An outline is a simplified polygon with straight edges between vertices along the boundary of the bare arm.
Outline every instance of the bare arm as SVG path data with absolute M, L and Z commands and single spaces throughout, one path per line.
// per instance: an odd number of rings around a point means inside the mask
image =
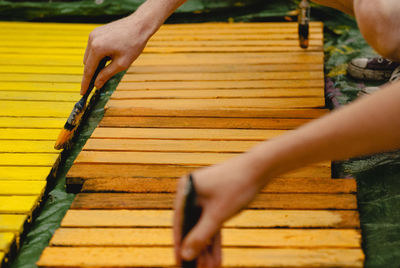
M 96 80 L 95 84 L 98 89 L 115 74 L 128 68 L 136 58 L 140 55 L 151 36 L 157 31 L 164 22 L 179 6 L 183 4 L 186 0 L 148 0 L 138 8 L 138 10 L 129 16 L 97 28 L 90 34 L 84 58 L 84 72 L 81 87 L 81 94 L 85 93 L 95 70 L 99 62 L 103 57 L 108 56 L 112 57 L 112 62 L 106 68 L 101 71 Z
M 389 86 L 374 95 L 363 98 L 320 119 L 314 121 L 286 134 L 271 140 L 263 142 L 248 152 L 223 163 L 193 172 L 199 202 L 203 209 L 203 213 L 199 222 L 182 243 L 180 243 L 180 224 L 182 217 L 181 212 L 183 195 L 182 190 L 187 178 L 182 178 L 179 185 L 175 206 L 174 229 L 177 259 L 179 263 L 181 258 L 190 259 L 202 252 L 209 252 L 203 250 L 210 241 L 219 241 L 210 239 L 218 236 L 218 231 L 224 222 L 244 208 L 269 181 L 280 174 L 320 161 L 345 159 L 349 157 L 368 154 L 400 148 L 400 82 Z M 218 267 L 221 257 L 216 253 L 215 256 L 206 256 L 208 267 Z M 219 253 L 218 249 L 213 251 Z
M 337 9 L 341 11 L 350 15 L 354 16 L 353 1 L 354 0 L 311 0 L 314 2 L 318 4 L 326 6 Z

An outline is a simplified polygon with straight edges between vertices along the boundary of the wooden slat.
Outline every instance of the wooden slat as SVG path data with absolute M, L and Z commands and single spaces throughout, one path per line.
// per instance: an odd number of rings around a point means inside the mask
M 249 81 L 234 81 L 236 82 L 228 81 L 180 81 L 146 82 L 122 82 L 118 85 L 117 90 L 126 90 L 130 91 L 135 90 L 154 90 L 152 89 L 161 90 L 176 90 L 211 89 L 251 89 L 290 88 L 294 89 L 305 88 L 313 88 L 317 87 L 323 89 L 324 85 L 322 80 L 284 80 L 271 80 Z
M 232 219 L 227 221 L 224 226 L 228 228 L 271 228 L 276 227 L 299 228 L 359 228 L 359 222 L 358 213 L 354 211 L 301 210 L 265 210 L 261 213 L 256 210 L 245 210 Z M 69 210 L 61 223 L 61 227 L 112 227 L 116 228 L 121 227 L 171 227 L 172 221 L 172 210 Z
M 0 139 L 3 140 L 40 140 L 55 141 L 60 133 L 60 129 L 49 129 L 29 128 L 25 129 L 11 128 L 0 128 Z
M 22 215 L 4 214 L 0 214 L 0 232 L 5 232 L 22 233 L 24 224 L 27 219 L 27 215 Z
M 22 181 L 31 180 L 46 180 L 46 179 L 50 173 L 51 169 L 51 168 L 47 167 L 31 166 L 0 166 L 0 180 L 24 180 Z
M 54 92 L 30 92 L 0 91 L 0 100 L 13 100 L 36 101 L 46 101 L 69 102 L 76 102 L 80 99 L 80 95 L 76 93 Z M 5 74 L 1 74 L 2 77 Z
M 70 209 L 159 209 L 173 209 L 175 195 L 168 193 L 132 193 L 128 194 L 124 193 L 80 193 L 75 198 Z M 357 209 L 357 203 L 356 196 L 352 194 L 279 194 L 267 193 L 269 194 L 259 194 L 247 207 L 250 209 L 283 209 L 287 210 L 302 209 L 337 209 L 342 210 Z
M 56 118 L 36 117 L 0 117 L 0 127 L 3 128 L 36 128 L 47 129 L 52 128 L 57 129 L 61 129 L 65 123 L 66 119 L 64 118 Z
M 294 129 L 310 121 L 312 119 L 291 119 L 281 118 L 283 119 L 275 118 L 272 119 L 268 118 L 223 118 L 203 117 L 199 118 L 187 117 L 139 117 L 141 116 L 134 117 L 104 117 L 102 121 L 99 124 L 100 127 L 131 127 L 138 128 L 142 127 L 149 128 L 204 128 L 239 129 L 269 129 L 273 130 L 286 129 Z
M 13 116 L 18 117 L 22 116 L 45 117 L 64 117 L 68 116 L 74 105 L 74 102 L 63 102 L 37 101 L 33 102 L 19 101 L 0 101 L 0 105 L 2 108 L 0 111 L 0 116 Z M 21 109 L 22 106 L 25 109 Z
M 19 181 L 11 180 L 0 180 L 0 195 L 34 195 L 41 196 L 44 192 L 46 186 L 46 182 L 44 181 L 25 181 L 17 180 Z
M 141 164 L 97 164 L 90 163 L 86 164 L 74 164 L 69 171 L 67 175 L 69 180 L 79 181 L 80 185 L 85 179 L 108 178 L 112 177 L 127 178 L 143 177 L 146 178 L 176 178 L 187 174 L 199 168 L 199 166 L 168 165 L 164 164 L 160 165 L 152 164 L 145 165 Z M 280 175 L 279 177 L 284 178 L 292 177 L 299 178 L 309 177 L 314 178 L 331 178 L 331 166 L 309 166 L 304 168 Z
M 314 119 L 322 116 L 328 113 L 328 110 L 324 109 L 264 109 L 244 108 L 236 109 L 232 108 L 218 109 L 210 109 L 204 110 L 193 108 L 183 110 L 181 109 L 170 109 L 166 110 L 161 107 L 153 108 L 133 107 L 123 113 L 118 109 L 109 109 L 106 105 L 105 117 L 116 116 L 153 116 L 176 117 L 213 117 L 217 118 L 221 117 L 226 118 L 232 117 L 237 118 L 301 118 Z
M 54 141 L 37 141 L 31 142 L 33 141 L 19 140 L 0 140 L 0 153 L 7 152 L 12 153 L 25 153 L 55 153 L 58 151 L 54 149 Z
M 37 205 L 39 200 L 39 196 L 0 196 L 0 213 L 9 214 L 25 214 L 30 215 Z
M 90 179 L 86 180 L 81 191 L 84 192 L 112 192 L 135 193 L 174 193 L 177 187 L 177 180 L 172 178 L 160 178 L 156 179 L 152 178 L 118 178 L 108 177 L 110 178 L 98 179 Z M 262 190 L 263 193 L 343 193 L 356 193 L 356 181 L 353 179 L 337 179 L 315 178 L 273 178 Z
M 327 248 L 360 248 L 361 236 L 359 230 L 304 230 L 282 229 L 263 229 L 259 230 L 249 229 L 222 229 L 223 247 L 255 247 L 278 248 L 316 248 L 320 247 Z M 50 246 L 173 246 L 172 235 L 172 229 L 160 228 L 93 228 L 62 228 L 57 230 L 50 242 Z
M 0 165 L 3 166 L 44 166 L 52 167 L 59 156 L 58 154 L 52 153 L 45 154 L 43 153 L 0 153 Z
M 319 88 L 311 88 L 307 89 L 273 89 L 269 90 L 265 89 L 241 89 L 209 90 L 152 90 L 116 91 L 111 98 L 116 100 L 139 99 L 202 99 L 225 98 L 254 98 L 277 97 L 324 97 L 324 92 Z
M 152 128 L 104 128 L 100 127 L 95 129 L 91 137 L 92 138 L 132 139 L 153 139 L 176 140 L 228 140 L 261 141 L 275 137 L 284 133 L 286 131 L 280 130 L 247 130 L 225 129 L 172 129 L 170 128 L 166 129 L 160 128 L 156 129 Z
M 15 234 L 14 234 L 10 232 L 4 232 L 0 233 L 0 251 L 7 252 L 10 248 L 15 239 Z
M 38 92 L 36 91 L 50 92 L 54 91 L 71 92 L 79 92 L 80 88 L 80 83 L 62 83 L 40 82 L 29 82 L 13 81 L 11 82 L 4 82 L 0 83 L 0 91 L 28 91 L 33 91 Z M 25 66 L 18 66 L 18 68 L 22 68 Z M 10 65 L 4 65 L 8 67 Z

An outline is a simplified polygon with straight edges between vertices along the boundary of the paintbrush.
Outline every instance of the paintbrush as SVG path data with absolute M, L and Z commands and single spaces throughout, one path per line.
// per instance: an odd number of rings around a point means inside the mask
M 75 104 L 73 109 L 64 126 L 64 127 L 60 133 L 56 142 L 54 148 L 58 150 L 63 149 L 69 147 L 74 134 L 79 124 L 84 113 L 87 105 L 87 100 L 94 86 L 95 81 L 99 73 L 105 66 L 107 62 L 110 58 L 105 56 L 100 62 L 91 80 L 86 92 L 79 101 Z
M 182 241 L 191 230 L 195 226 L 199 220 L 201 215 L 202 209 L 197 203 L 197 195 L 193 181 L 193 177 L 192 174 L 189 174 L 189 178 L 186 186 L 185 193 L 184 207 L 183 212 L 182 235 Z M 182 268 L 197 268 L 197 259 L 195 259 L 191 261 L 182 261 Z
M 298 24 L 298 28 L 299 40 L 300 47 L 305 49 L 308 48 L 309 44 L 309 31 L 310 11 L 310 5 L 308 1 L 309 0 L 302 0 L 299 6 Z

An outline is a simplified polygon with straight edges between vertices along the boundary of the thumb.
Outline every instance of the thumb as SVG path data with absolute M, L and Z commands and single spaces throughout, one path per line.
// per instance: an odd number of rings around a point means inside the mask
M 100 88 L 111 78 L 116 74 L 119 72 L 124 70 L 128 68 L 130 66 L 125 67 L 125 64 L 122 64 L 120 60 L 116 59 L 117 60 L 112 60 L 112 62 L 101 71 L 98 75 L 96 79 L 95 84 L 96 88 Z
M 181 256 L 183 260 L 189 261 L 194 259 L 209 245 L 210 245 L 214 236 L 217 232 L 219 228 L 219 225 L 216 220 L 207 213 L 203 213 L 198 223 L 188 234 L 184 240 L 182 244 L 181 251 Z

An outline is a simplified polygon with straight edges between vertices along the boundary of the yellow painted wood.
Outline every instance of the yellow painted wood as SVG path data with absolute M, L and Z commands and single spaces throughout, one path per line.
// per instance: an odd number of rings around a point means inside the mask
M 55 129 L 59 129 L 63 128 L 64 124 L 65 124 L 66 118 L 62 117 L 58 118 L 40 117 L 0 117 L 0 127 L 3 128 L 28 128 L 47 129 L 51 128 Z
M 74 103 L 78 101 L 81 97 L 79 93 L 80 92 L 67 92 L 69 93 L 61 92 L 30 92 L 0 91 L 0 100 L 13 100 L 36 101 L 47 101 L 68 102 L 72 102 Z
M 38 267 L 143 267 L 175 267 L 174 257 L 172 248 L 166 248 L 154 247 L 150 248 L 118 247 L 78 247 L 74 248 L 64 247 L 48 247 L 44 251 L 38 263 Z M 361 249 L 272 249 L 246 248 L 228 248 L 223 250 L 223 261 L 222 265 L 225 267 L 363 267 L 363 254 Z
M 7 252 L 10 248 L 10 247 L 15 240 L 15 234 L 10 232 L 1 232 L 0 235 L 0 251 Z
M 69 67 L 69 66 L 27 66 L 21 65 L 23 66 L 17 65 L 8 66 L 6 65 L 0 65 L 0 73 L 4 74 L 5 73 L 13 73 L 36 74 L 57 74 L 78 75 L 82 75 L 83 71 L 83 65 L 82 67 L 74 66 Z
M 108 128 L 100 127 L 95 129 L 91 137 L 94 138 L 130 139 L 152 139 L 175 140 L 238 140 L 257 141 L 261 141 L 281 135 L 287 131 L 283 130 L 263 130 L 241 129 L 192 129 L 156 128 Z
M 27 128 L 29 129 L 7 128 L 3 128 L 1 129 L 0 130 L 0 139 L 3 140 L 5 139 L 10 140 L 44 140 L 55 141 L 57 138 L 59 134 L 61 129 L 33 129 Z
M 46 181 L 25 181 L 17 180 L 19 181 L 11 180 L 0 180 L 0 195 L 35 195 L 40 196 L 44 193 L 46 185 Z
M 339 226 L 347 219 L 343 216 L 355 217 L 355 213 L 350 211 L 342 213 L 338 211 L 308 210 L 261 210 L 244 210 L 244 211 L 225 223 L 224 227 L 235 228 L 264 228 L 279 227 L 297 228 L 301 227 L 318 228 L 322 227 L 326 228 Z M 65 216 L 61 224 L 62 227 L 113 227 L 117 228 L 122 227 L 171 227 L 172 223 L 172 216 L 173 212 L 170 210 L 69 210 Z
M 55 153 L 60 152 L 54 149 L 54 141 L 36 141 L 14 140 L 0 140 L 0 153 L 8 152 L 9 153 Z
M 323 91 L 319 88 L 309 88 L 307 89 L 240 89 L 208 90 L 138 90 L 126 91 L 118 90 L 114 92 L 111 98 L 116 100 L 137 99 L 172 99 L 176 98 L 201 99 L 224 98 L 255 98 L 278 97 L 324 97 Z
M 338 230 L 330 229 L 326 230 L 288 229 L 222 229 L 223 247 L 252 247 L 307 248 L 314 248 L 318 247 L 329 248 L 360 248 L 361 244 L 361 238 L 360 231 L 356 230 Z M 173 246 L 172 229 L 160 228 L 75 228 L 62 228 L 57 230 L 50 242 L 51 246 Z
M 122 82 L 118 85 L 117 90 L 126 90 L 130 91 L 135 90 L 161 90 L 165 89 L 172 90 L 176 90 L 211 89 L 274 89 L 279 88 L 283 89 L 320 88 L 323 90 L 324 86 L 323 80 L 263 80 L 261 81 L 174 81 L 152 82 Z
M 198 109 L 244 108 L 253 108 L 278 109 L 301 108 L 316 108 L 325 106 L 325 100 L 322 98 L 309 97 L 311 98 L 255 98 L 237 99 L 233 98 L 229 99 L 170 99 L 167 100 L 163 99 L 155 99 L 149 100 L 145 99 L 135 100 L 110 100 L 108 103 L 108 107 L 123 111 L 132 108 L 142 107 L 145 108 L 156 108 L 163 107 L 163 109 L 183 109 L 181 110 L 197 108 Z
M 52 167 L 59 156 L 57 153 L 0 153 L 0 165 L 5 166 L 45 166 Z
M 74 105 L 74 102 L 52 102 L 48 101 L 44 102 L 37 101 L 33 102 L 19 101 L 0 101 L 0 107 L 3 107 L 0 111 L 0 116 L 34 116 L 41 117 L 45 116 L 52 117 L 67 117 L 71 111 Z
M 28 217 L 27 215 L 0 214 L 0 232 L 5 232 L 22 233 L 24 224 Z
M 29 74 L 9 73 L 5 73 L 0 76 L 0 81 L 5 81 L 9 82 L 11 81 L 32 82 L 62 82 L 67 83 L 71 82 L 74 83 L 78 83 L 82 80 L 82 76 L 80 75 L 72 75 L 44 74 Z
M 3 261 L 6 261 L 4 260 L 5 256 L 5 252 L 0 251 L 0 268 Z
M 37 206 L 40 199 L 40 196 L 19 196 L 13 195 L 15 196 L 0 196 L 0 213 L 7 214 L 23 214 L 30 215 Z
M 14 166 L 0 166 L 0 180 L 20 180 L 27 181 L 25 180 L 39 181 L 45 181 L 49 174 L 50 174 L 51 168 L 49 167 L 45 167 L 31 166 L 27 167 L 19 166 L 18 167 Z
M 28 82 L 14 81 L 9 82 L 4 82 L 0 83 L 0 91 L 36 91 L 49 92 L 53 91 L 60 92 L 72 92 L 76 93 L 80 91 L 80 83 L 67 83 L 35 82 Z M 53 66 L 49 66 L 48 68 L 53 68 Z M 7 67 L 10 65 L 2 65 Z M 20 66 L 16 67 L 20 69 Z

